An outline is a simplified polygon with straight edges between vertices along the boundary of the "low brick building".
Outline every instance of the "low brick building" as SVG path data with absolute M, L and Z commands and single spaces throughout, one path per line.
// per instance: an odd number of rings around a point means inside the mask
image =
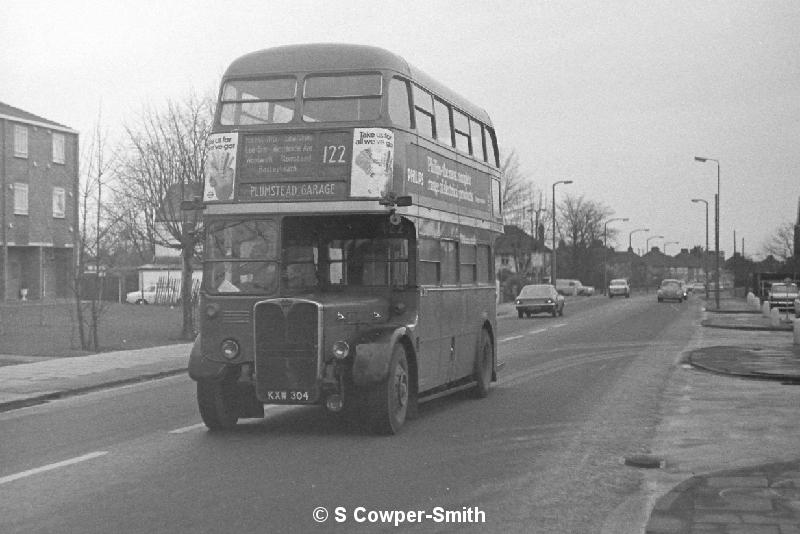
M 75 262 L 75 247 L 77 242 L 79 169 L 78 132 L 66 126 L 0 102 L 0 236 L 2 260 L 0 264 L 0 299 L 7 300 L 25 297 L 29 299 L 61 298 L 70 296 Z

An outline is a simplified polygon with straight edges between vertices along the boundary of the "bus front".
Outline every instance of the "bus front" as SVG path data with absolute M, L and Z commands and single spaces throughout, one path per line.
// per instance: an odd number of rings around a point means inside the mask
M 445 336 L 433 320 L 419 321 L 421 296 L 416 264 L 425 263 L 429 277 L 439 273 L 430 256 L 431 242 L 422 247 L 427 257 L 419 257 L 419 235 L 465 237 L 487 265 L 480 272 L 490 273 L 488 248 L 492 232 L 459 227 L 458 210 L 483 216 L 500 181 L 419 145 L 410 121 L 412 82 L 405 62 L 381 49 L 340 45 L 295 45 L 248 55 L 234 62 L 223 77 L 213 134 L 208 138 L 203 195 L 205 240 L 199 335 L 190 356 L 189 374 L 197 383 L 198 404 L 203 421 L 212 429 L 232 427 L 240 417 L 262 417 L 264 404 L 321 404 L 333 412 L 366 406 L 373 427 L 384 433 L 396 432 L 413 406 L 417 389 L 448 387 L 456 351 L 469 359 L 458 372 L 471 375 L 482 326 L 493 320 L 494 298 L 489 299 L 492 313 L 475 311 L 477 324 Z M 431 347 L 426 361 L 417 360 L 419 348 Z M 480 294 L 495 291 L 486 279 Z M 466 297 L 453 293 L 452 298 L 464 303 Z M 441 221 L 429 214 L 442 212 Z

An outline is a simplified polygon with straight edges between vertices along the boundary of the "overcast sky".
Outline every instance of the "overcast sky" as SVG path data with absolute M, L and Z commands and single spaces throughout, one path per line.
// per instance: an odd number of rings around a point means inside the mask
M 618 230 L 617 249 L 627 248 L 629 232 L 646 226 L 651 232 L 633 235 L 633 249 L 644 249 L 647 236 L 664 235 L 664 239 L 651 239 L 650 246 L 679 241 L 667 247 L 667 254 L 705 242 L 704 206 L 689 202 L 694 196 L 710 201 L 710 243 L 713 250 L 713 200 L 717 184 L 716 164 L 694 162 L 695 155 L 721 160 L 721 249 L 732 255 L 734 230 L 747 255 L 758 254 L 777 226 L 796 219 L 800 194 L 800 1 L 576 1 L 568 2 L 518 1 L 282 1 L 64 1 L 0 0 L 0 101 L 77 129 L 86 144 L 102 108 L 102 126 L 114 135 L 126 123 L 133 124 L 145 106 L 157 107 L 190 94 L 215 94 L 222 72 L 234 58 L 255 50 L 292 43 L 339 42 L 375 45 L 391 50 L 487 110 L 492 117 L 503 152 L 516 150 L 523 170 L 549 201 L 553 181 L 569 179 L 575 183 L 557 188 L 557 197 L 568 193 L 601 202 L 630 222 L 611 223 Z

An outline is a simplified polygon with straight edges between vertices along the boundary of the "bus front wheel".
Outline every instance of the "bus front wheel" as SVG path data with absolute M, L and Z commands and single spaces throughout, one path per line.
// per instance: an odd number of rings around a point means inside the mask
M 373 430 L 380 434 L 396 434 L 404 424 L 408 410 L 410 395 L 410 383 L 407 358 L 405 350 L 401 344 L 396 344 L 391 355 L 388 376 L 386 380 L 371 390 L 369 394 L 368 404 Z
M 488 397 L 492 375 L 493 351 L 493 345 L 487 331 L 483 328 L 481 335 L 476 356 L 475 371 L 476 385 L 474 391 L 476 397 L 481 398 Z
M 201 418 L 206 426 L 213 431 L 232 429 L 237 423 L 239 416 L 237 406 L 237 393 L 234 382 L 224 380 L 219 382 L 203 381 L 197 381 L 197 400 Z

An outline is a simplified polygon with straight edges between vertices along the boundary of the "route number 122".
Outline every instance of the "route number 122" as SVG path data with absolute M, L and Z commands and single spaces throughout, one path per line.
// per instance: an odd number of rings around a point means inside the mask
M 346 163 L 344 156 L 345 156 L 346 148 L 344 145 L 327 145 L 323 147 L 323 163 L 342 164 Z

